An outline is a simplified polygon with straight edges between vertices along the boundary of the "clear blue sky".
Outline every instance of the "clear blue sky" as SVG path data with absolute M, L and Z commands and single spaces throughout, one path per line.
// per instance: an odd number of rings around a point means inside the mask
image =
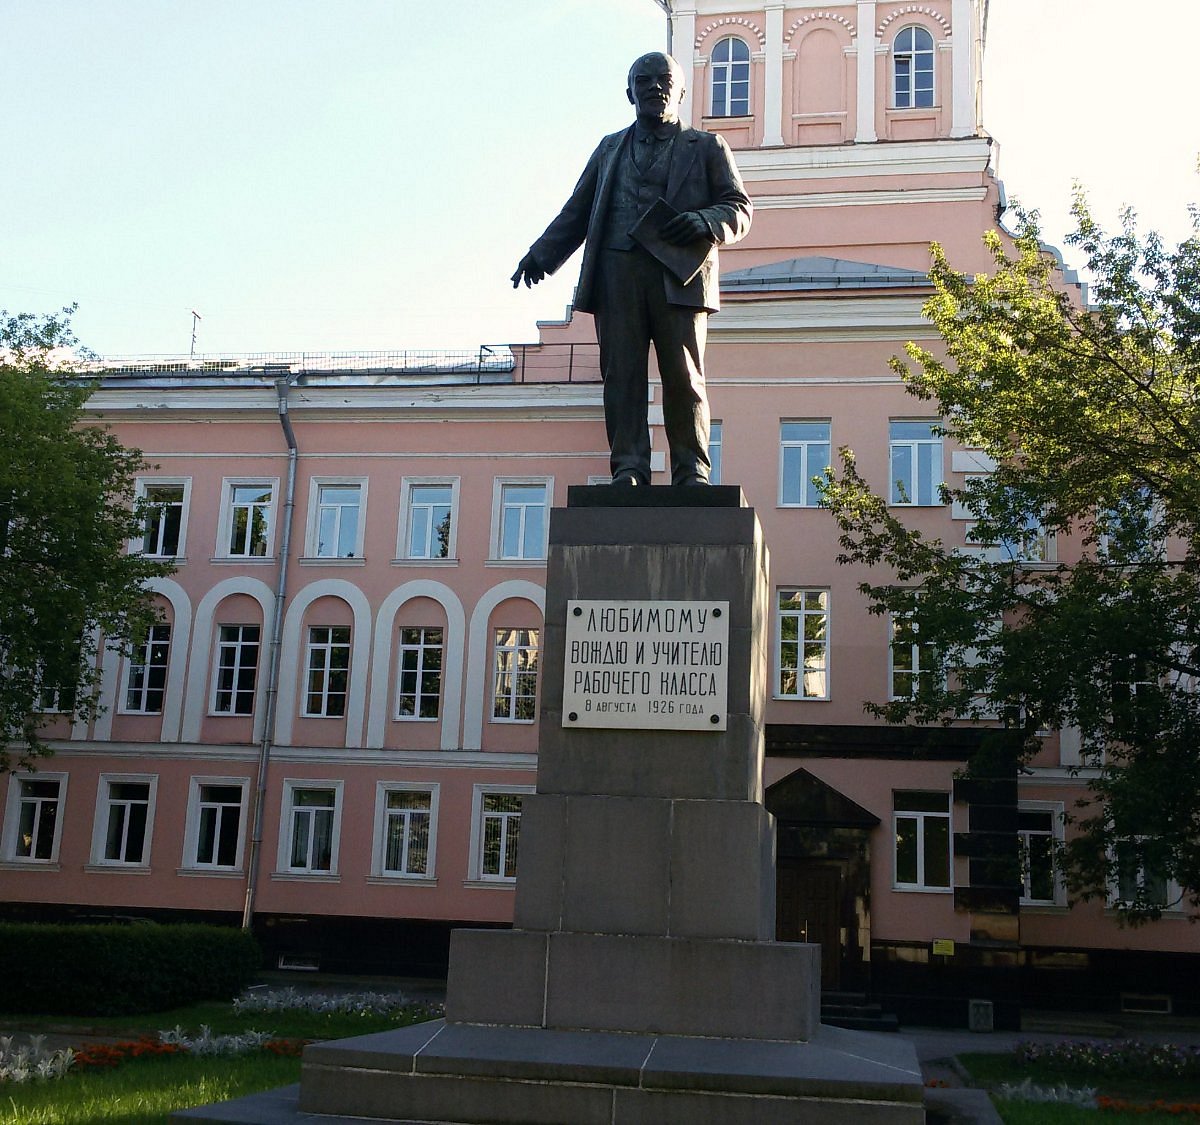
M 597 138 L 631 119 L 623 91 L 625 70 L 635 56 L 665 44 L 665 15 L 647 0 L 0 0 L 5 167 L 0 183 L 0 307 L 43 312 L 77 300 L 76 332 L 102 355 L 187 352 L 194 308 L 200 311 L 199 352 L 463 347 L 536 339 L 535 320 L 561 318 L 578 270 L 574 261 L 534 291 L 513 292 L 507 280 L 521 254 L 560 207 Z M 1112 225 L 1119 205 L 1131 202 L 1150 224 L 1176 239 L 1187 233 L 1186 203 L 1199 197 L 1200 116 L 1193 109 L 1199 0 L 1155 0 L 1139 9 L 1119 0 L 992 0 L 983 120 L 1001 145 L 1000 172 L 1010 194 L 1041 210 L 1049 237 L 1061 238 L 1073 178 L 1088 185 L 1101 218 Z

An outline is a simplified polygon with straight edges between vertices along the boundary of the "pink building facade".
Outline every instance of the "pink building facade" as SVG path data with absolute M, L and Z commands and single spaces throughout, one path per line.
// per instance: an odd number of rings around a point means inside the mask
M 452 923 L 506 925 L 511 919 L 522 796 L 536 780 L 535 720 L 548 517 L 570 487 L 608 479 L 592 318 L 570 312 L 564 323 L 542 324 L 539 341 L 462 356 L 310 356 L 108 367 L 90 409 L 150 462 L 140 487 L 157 506 L 137 549 L 176 560 L 175 574 L 154 585 L 164 621 L 131 660 L 102 649 L 104 714 L 91 726 L 53 727 L 54 755 L 35 773 L 0 778 L 0 901 L 9 917 L 178 916 L 250 921 L 279 965 L 367 971 L 438 968 Z M 821 942 L 826 989 L 873 992 L 908 1019 L 961 1020 L 970 997 L 994 1000 L 998 1021 L 1015 1022 L 1015 1005 L 1197 1009 L 1198 934 L 1180 913 L 1128 931 L 1102 905 L 1068 906 L 1050 848 L 1085 781 L 1072 732 L 1054 733 L 1030 773 L 988 784 L 957 781 L 977 732 L 887 728 L 864 715 L 863 703 L 906 691 L 922 654 L 893 647 L 888 621 L 867 614 L 855 570 L 837 566 L 836 528 L 809 484 L 843 445 L 855 450 L 862 471 L 919 525 L 962 538 L 967 515 L 938 503 L 937 484 L 988 470 L 971 451 L 948 446 L 887 366 L 907 341 L 936 339 L 921 313 L 931 240 L 965 273 L 989 268 L 981 238 L 1005 210 L 978 101 L 987 0 L 824 4 L 677 0 L 669 17 L 672 51 L 688 72 L 691 121 L 729 140 L 756 208 L 750 237 L 722 254 L 722 311 L 710 320 L 708 375 L 721 483 L 740 485 L 765 529 L 775 596 L 766 798 L 778 821 L 779 937 Z M 1022 886 L 1002 885 L 969 855 L 982 833 L 1015 835 L 1023 863 Z M 656 483 L 666 483 L 661 406 L 652 404 Z M 1044 560 L 1072 546 L 1045 542 Z

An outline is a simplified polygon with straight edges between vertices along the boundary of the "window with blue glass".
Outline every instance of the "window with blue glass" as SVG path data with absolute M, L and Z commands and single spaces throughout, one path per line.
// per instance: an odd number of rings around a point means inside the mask
M 750 52 L 746 43 L 738 37 L 728 37 L 719 41 L 714 48 L 711 58 L 711 115 L 715 117 L 744 116 L 750 114 Z

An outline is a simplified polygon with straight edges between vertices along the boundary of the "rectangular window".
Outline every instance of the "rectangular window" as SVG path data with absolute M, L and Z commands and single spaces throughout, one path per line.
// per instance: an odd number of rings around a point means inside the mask
M 537 629 L 500 628 L 495 631 L 494 659 L 493 720 L 511 722 L 534 722 L 536 709 L 539 652 L 539 638 Z
M 217 714 L 236 715 L 253 714 L 261 629 L 258 625 L 221 625 L 219 630 L 217 667 L 212 711 Z
M 73 685 L 68 685 L 51 675 L 43 668 L 37 676 L 36 701 L 36 709 L 43 713 L 51 713 L 68 714 L 74 711 L 77 698 L 77 688 Z
M 720 484 L 722 475 L 723 443 L 723 423 L 719 421 L 711 421 L 710 426 L 709 447 L 710 469 L 709 480 L 711 484 Z
M 829 699 L 829 641 L 829 590 L 779 590 L 777 629 L 777 695 L 782 698 L 801 699 Z
M 144 488 L 145 514 L 144 531 L 141 547 L 142 553 L 149 556 L 174 558 L 180 554 L 185 496 L 185 485 L 173 483 L 169 484 L 146 484 Z
M 246 783 L 239 779 L 194 779 L 189 810 L 189 834 L 195 842 L 184 862 L 189 866 L 200 868 L 235 869 L 240 865 L 241 857 L 243 808 Z
M 12 860 L 49 863 L 57 860 L 61 821 L 60 814 L 65 794 L 65 779 L 40 776 L 28 778 L 13 778 L 7 821 L 10 826 L 5 855 Z
M 454 483 L 450 481 L 438 482 L 407 483 L 407 507 L 405 543 L 405 557 L 413 559 L 445 559 L 451 557 L 455 491 Z
M 426 877 L 432 874 L 431 849 L 433 806 L 433 793 L 429 790 L 403 789 L 385 789 L 383 796 L 383 850 L 381 874 L 393 876 Z
M 439 717 L 443 653 L 443 632 L 441 628 L 429 627 L 405 627 L 400 630 L 398 661 L 399 667 L 399 680 L 397 690 L 397 718 L 404 720 L 435 720 Z
M 815 507 L 819 505 L 819 494 L 814 479 L 822 476 L 831 463 L 831 423 L 827 421 L 786 421 L 781 423 L 779 502 L 781 506 Z
M 890 669 L 890 698 L 898 700 L 913 698 L 918 694 L 923 678 L 930 674 L 936 663 L 936 647 L 930 642 L 922 641 L 918 634 L 918 624 L 907 615 L 895 614 L 891 618 Z
M 336 840 L 339 823 L 339 786 L 322 786 L 285 782 L 285 802 L 287 810 L 284 819 L 285 838 L 283 852 L 286 861 L 283 869 L 289 872 L 322 874 L 331 873 L 336 869 Z
M 516 879 L 521 807 L 523 798 L 520 793 L 484 793 L 482 797 L 481 816 L 481 853 L 479 857 L 479 871 L 481 879 L 512 881 Z
M 1055 812 L 1049 809 L 1022 808 L 1018 812 L 1018 839 L 1022 881 L 1021 900 L 1026 903 L 1055 903 L 1057 879 L 1055 860 Z
M 1000 540 L 999 547 L 1002 561 L 1033 562 L 1045 562 L 1050 560 L 1050 538 L 1039 516 L 1030 515 L 1025 518 L 1022 531 L 1014 537 Z
M 890 501 L 891 505 L 926 506 L 939 505 L 941 501 L 940 490 L 943 473 L 941 436 L 936 433 L 937 424 L 933 422 L 892 421 L 889 428 L 890 444 Z
M 261 483 L 230 483 L 228 487 L 228 521 L 227 554 L 231 557 L 266 557 L 268 552 L 273 485 Z
M 103 838 L 97 840 L 94 853 L 96 862 L 108 864 L 143 865 L 149 861 L 150 817 L 152 801 L 152 783 L 147 780 L 119 779 L 102 779 L 100 806 L 97 819 L 103 826 Z
M 309 717 L 344 717 L 346 712 L 351 631 L 349 627 L 314 626 L 309 628 L 307 652 L 305 700 L 303 714 Z
M 1163 855 L 1158 854 L 1164 846 L 1156 837 L 1140 836 L 1118 840 L 1115 845 L 1115 852 L 1117 876 L 1116 897 L 1121 903 L 1167 908 L 1179 901 L 1180 889 L 1167 877 Z
M 509 482 L 500 484 L 499 503 L 499 526 L 496 557 L 505 560 L 540 560 L 545 558 L 549 499 L 549 486 L 546 482 L 528 483 Z
M 896 888 L 922 890 L 945 890 L 951 887 L 951 840 L 950 795 L 944 792 L 910 791 L 895 791 L 894 796 L 895 882 Z
M 124 711 L 129 713 L 158 714 L 162 712 L 167 674 L 170 644 L 171 626 L 167 624 L 156 624 L 151 627 L 144 641 L 134 647 L 129 659 L 127 683 L 124 698 Z
M 313 556 L 323 558 L 352 558 L 361 554 L 360 535 L 361 485 L 352 483 L 317 484 L 316 511 L 313 541 L 310 546 Z

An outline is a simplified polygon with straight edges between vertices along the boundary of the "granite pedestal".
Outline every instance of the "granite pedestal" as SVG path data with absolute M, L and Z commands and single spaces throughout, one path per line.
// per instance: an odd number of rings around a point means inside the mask
M 924 1120 L 920 1068 L 908 1043 L 819 1025 L 819 946 L 775 941 L 774 826 L 762 803 L 763 714 L 768 682 L 769 563 L 757 519 L 736 488 L 603 488 L 571 489 L 568 507 L 552 512 L 542 655 L 537 791 L 524 800 L 513 930 L 457 930 L 452 938 L 445 1021 L 307 1048 L 298 1102 L 301 1113 L 396 1122 L 534 1122 L 546 1125 L 758 1123 L 917 1125 Z M 722 729 L 677 729 L 659 717 L 657 729 L 587 727 L 563 707 L 569 602 L 727 605 L 726 698 L 703 702 Z

